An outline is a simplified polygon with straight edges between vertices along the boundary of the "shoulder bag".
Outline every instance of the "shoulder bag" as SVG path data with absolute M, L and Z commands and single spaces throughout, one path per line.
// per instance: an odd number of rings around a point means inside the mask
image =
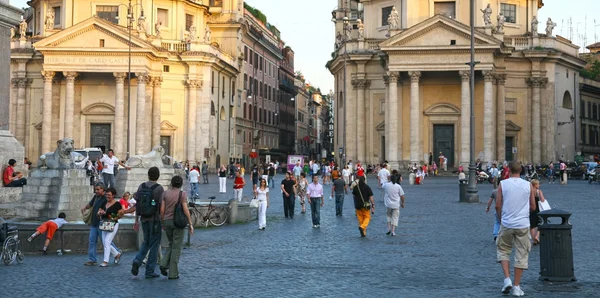
M 102 231 L 113 232 L 116 224 L 118 222 L 111 220 L 104 220 L 104 219 L 100 221 L 99 229 Z
M 180 191 L 179 194 L 178 202 L 175 207 L 173 218 L 173 223 L 175 227 L 180 228 L 184 228 L 187 226 L 188 222 L 187 217 L 183 209 L 183 205 L 181 201 L 182 199 L 182 191 Z
M 366 210 L 370 210 L 371 208 L 371 204 L 369 200 L 365 201 L 361 191 L 360 188 L 360 184 L 357 184 L 357 188 L 361 198 L 363 202 L 363 208 Z

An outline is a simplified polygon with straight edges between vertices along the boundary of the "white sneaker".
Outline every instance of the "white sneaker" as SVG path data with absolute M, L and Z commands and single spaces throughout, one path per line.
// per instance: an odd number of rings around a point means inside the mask
M 512 288 L 513 288 L 512 282 L 509 277 L 504 279 L 504 284 L 501 292 L 504 294 L 509 294 Z
M 520 287 L 521 286 L 516 286 L 512 288 L 512 295 L 515 296 L 523 296 L 525 295 L 523 291 Z

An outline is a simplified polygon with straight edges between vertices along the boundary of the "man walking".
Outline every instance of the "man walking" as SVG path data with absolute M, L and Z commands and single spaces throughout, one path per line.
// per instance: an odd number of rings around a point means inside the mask
M 204 184 L 208 184 L 208 166 L 206 161 L 203 161 L 202 167 L 201 170 L 203 178 L 203 182 Z
M 398 225 L 399 217 L 399 209 L 404 207 L 404 203 L 405 199 L 403 190 L 399 183 L 400 183 L 400 177 L 396 175 L 391 177 L 391 183 L 385 183 L 383 187 L 385 192 L 384 202 L 387 209 L 386 213 L 387 223 L 388 229 L 386 235 L 396 236 L 395 230 Z
M 293 169 L 293 173 L 295 177 L 296 181 L 298 181 L 300 180 L 300 176 L 302 171 L 302 167 L 300 166 L 300 162 L 297 162 Z
M 105 205 L 106 201 L 105 194 L 105 186 L 101 183 L 97 183 L 94 188 L 95 194 L 88 204 L 81 209 L 82 215 L 87 209 L 91 209 L 90 221 L 91 219 L 90 228 L 88 250 L 88 261 L 83 265 L 88 266 L 95 266 L 97 263 L 97 256 L 96 251 L 98 238 L 101 238 L 101 232 L 99 229 L 100 218 L 97 216 L 99 208 Z
M 336 216 L 342 216 L 343 212 L 344 195 L 348 193 L 348 186 L 344 180 L 340 177 L 335 177 L 337 178 L 333 181 L 332 192 L 332 196 L 335 195 L 336 212 Z
M 199 194 L 198 193 L 198 189 L 199 175 L 198 168 L 197 166 L 193 166 L 188 175 L 190 184 L 191 192 L 191 196 L 192 198 L 196 198 Z
M 270 187 L 273 188 L 274 188 L 274 184 L 275 168 L 273 163 L 270 163 L 268 167 L 268 180 L 267 184 L 272 186 Z
M 103 163 L 102 176 L 104 184 L 108 188 L 116 188 L 115 178 L 118 173 L 118 169 L 119 165 L 123 166 L 129 170 L 130 168 L 128 167 L 114 155 L 113 149 L 108 149 L 108 154 L 103 156 L 99 161 Z
M 496 242 L 497 246 L 497 260 L 501 264 L 505 279 L 502 289 L 502 294 L 507 294 L 512 291 L 512 296 L 523 296 L 524 293 L 520 286 L 520 281 L 524 270 L 528 269 L 528 261 L 530 248 L 529 235 L 530 222 L 529 217 L 530 211 L 536 210 L 535 205 L 534 191 L 530 182 L 524 180 L 520 178 L 521 167 L 518 162 L 512 161 L 509 165 L 511 175 L 508 179 L 502 180 L 498 189 L 496 200 L 496 211 L 500 215 L 500 231 Z M 514 280 L 514 288 L 510 276 L 510 255 L 513 248 L 515 249 Z
M 496 188 L 497 188 L 498 183 L 500 174 L 498 169 L 497 168 L 497 164 L 495 163 L 493 163 L 491 168 L 490 171 L 491 176 L 493 180 L 493 187 Z
M 317 175 L 313 175 L 313 183 L 308 185 L 307 191 L 308 201 L 311 207 L 311 212 L 312 218 L 313 228 L 320 228 L 320 207 L 324 207 L 323 192 L 323 186 L 319 183 L 319 179 Z
M 389 170 L 387 168 L 387 164 L 382 164 L 382 167 L 377 174 L 378 178 L 379 185 L 382 189 L 384 187 L 387 182 L 389 182 L 390 174 Z
M 139 251 L 133 261 L 132 266 L 131 273 L 137 277 L 139 269 L 147 253 L 149 252 L 145 275 L 146 278 L 156 278 L 161 276 L 155 272 L 157 261 L 162 229 L 159 212 L 164 190 L 162 186 L 157 183 L 161 173 L 157 167 L 153 167 L 148 170 L 148 175 L 149 181 L 141 184 L 134 196 L 136 201 L 135 205 L 126 210 L 120 210 L 119 215 L 136 212 L 136 216 L 141 216 L 141 221 L 143 236 L 144 239 Z
M 296 182 L 292 178 L 292 173 L 287 171 L 285 179 L 281 183 L 281 189 L 283 194 L 283 198 L 284 212 L 285 218 L 292 218 L 292 220 L 294 216 L 295 198 L 295 186 Z

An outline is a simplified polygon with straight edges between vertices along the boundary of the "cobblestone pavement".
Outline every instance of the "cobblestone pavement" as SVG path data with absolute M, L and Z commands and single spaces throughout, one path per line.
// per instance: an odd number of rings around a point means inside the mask
M 370 183 L 375 190 L 377 209 L 369 227 L 367 238 L 360 238 L 350 196 L 346 197 L 343 217 L 335 217 L 334 202 L 328 199 L 331 187 L 326 187 L 326 199 L 321 218 L 321 229 L 312 229 L 310 214 L 298 214 L 292 219 L 284 219 L 280 191 L 272 190 L 266 231 L 258 231 L 257 222 L 198 230 L 191 240 L 191 247 L 183 251 L 180 263 L 181 280 L 170 281 L 162 277 L 155 280 L 145 280 L 142 275 L 134 278 L 129 272 L 134 253 L 125 253 L 120 264 L 103 268 L 82 266 L 87 257 L 80 255 L 27 256 L 24 264 L 0 267 L 1 292 L 3 297 L 140 297 L 342 297 L 499 297 L 503 279 L 500 267 L 495 261 L 495 246 L 492 240 L 493 215 L 485 213 L 485 203 L 492 189 L 490 184 L 480 185 L 481 204 L 458 204 L 458 187 L 455 179 L 448 178 L 426 179 L 423 186 L 403 185 L 406 195 L 406 208 L 401 211 L 398 237 L 385 236 L 385 213 L 381 192 L 375 185 L 375 178 L 369 178 Z M 557 285 L 539 282 L 539 247 L 533 247 L 530 258 L 530 270 L 525 272 L 522 287 L 528 297 L 596 297 L 600 290 L 600 267 L 595 219 L 600 210 L 597 200 L 600 186 L 572 180 L 567 186 L 543 184 L 542 188 L 553 207 L 573 212 L 572 218 L 576 283 Z M 209 196 L 219 190 L 214 177 L 213 184 L 201 188 L 202 197 Z M 219 197 L 226 201 L 231 193 Z

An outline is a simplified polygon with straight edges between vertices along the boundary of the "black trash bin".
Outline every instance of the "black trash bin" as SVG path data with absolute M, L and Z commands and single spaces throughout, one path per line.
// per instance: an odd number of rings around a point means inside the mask
M 468 179 L 459 179 L 459 202 L 467 202 L 467 195 Z
M 540 275 L 539 280 L 555 282 L 566 282 L 575 281 L 572 245 L 572 233 L 571 235 L 572 226 L 569 221 L 571 213 L 556 209 L 552 209 L 538 213 L 543 222 L 538 227 L 540 234 Z M 552 221 L 548 220 L 552 217 Z

